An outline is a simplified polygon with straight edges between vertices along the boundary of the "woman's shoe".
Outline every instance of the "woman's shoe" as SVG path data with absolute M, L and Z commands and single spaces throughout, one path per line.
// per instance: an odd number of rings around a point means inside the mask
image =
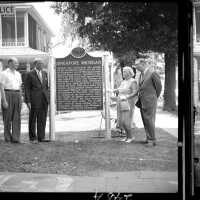
M 122 139 L 119 141 L 126 142 L 127 140 L 127 138 L 126 137 Z
M 130 143 L 136 139 L 133 137 L 134 138 L 130 138 L 125 141 L 126 143 Z

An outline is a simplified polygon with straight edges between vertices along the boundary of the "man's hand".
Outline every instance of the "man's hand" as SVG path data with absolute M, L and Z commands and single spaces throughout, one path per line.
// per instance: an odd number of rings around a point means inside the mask
M 113 91 L 116 95 L 117 97 L 119 93 L 119 89 L 114 89 Z
M 116 96 L 112 96 L 109 98 L 113 101 L 117 101 L 117 97 Z
M 7 109 L 8 108 L 8 104 L 6 100 L 5 100 L 3 101 L 2 102 L 3 108 Z
M 127 98 L 124 94 L 123 96 L 120 96 L 120 100 L 123 101 L 123 100 L 127 100 Z
M 27 103 L 27 106 L 30 111 L 31 109 L 31 103 Z

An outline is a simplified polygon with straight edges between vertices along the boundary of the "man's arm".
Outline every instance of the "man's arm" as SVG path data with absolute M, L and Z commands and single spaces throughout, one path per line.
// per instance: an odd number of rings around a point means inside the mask
M 8 104 L 6 98 L 5 91 L 4 91 L 5 77 L 3 73 L 0 73 L 0 90 L 1 94 L 2 104 L 3 108 L 8 108 Z
M 29 71 L 26 75 L 24 83 L 25 97 L 25 102 L 30 110 L 31 108 L 30 100 L 31 96 L 30 98 L 30 90 L 31 84 L 30 80 L 31 82 L 30 77 L 29 73 L 30 73 Z
M 19 87 L 20 92 L 21 102 L 22 104 L 23 100 L 22 89 L 22 77 L 21 73 L 19 73 L 20 83 L 20 89 Z
M 162 89 L 162 83 L 161 85 L 160 75 L 159 77 L 158 73 L 154 72 L 152 74 L 152 80 L 154 87 L 156 91 L 157 97 L 159 97 Z
M 45 79 L 46 79 L 45 82 L 46 82 L 45 87 L 44 93 L 46 97 L 47 103 L 50 103 L 50 84 L 48 78 L 48 73 L 45 71 L 43 71 Z
M 8 105 L 5 94 L 4 88 L 1 82 L 0 84 L 0 88 L 2 103 L 3 107 L 6 108 L 8 107 Z

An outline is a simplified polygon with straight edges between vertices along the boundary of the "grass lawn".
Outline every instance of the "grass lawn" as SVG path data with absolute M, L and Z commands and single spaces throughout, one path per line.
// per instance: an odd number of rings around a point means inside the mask
M 58 139 L 55 141 L 45 143 L 33 144 L 28 143 L 26 134 L 22 136 L 22 140 L 27 141 L 25 144 L 15 144 L 5 143 L 3 140 L 3 134 L 0 135 L 0 171 L 43 173 L 54 173 L 78 176 L 96 176 L 101 174 L 101 172 L 110 171 L 116 172 L 123 171 L 143 170 L 166 171 L 177 171 L 178 167 L 177 160 L 177 139 L 166 132 L 162 129 L 156 129 L 156 135 L 158 142 L 157 146 L 154 147 L 143 144 L 145 137 L 144 129 L 137 129 L 135 135 L 136 141 L 130 144 L 119 141 L 122 138 L 113 138 L 110 140 L 103 138 L 95 138 L 91 136 L 97 135 L 97 132 L 93 131 L 84 132 L 56 133 Z M 79 143 L 74 143 L 75 139 L 79 139 Z

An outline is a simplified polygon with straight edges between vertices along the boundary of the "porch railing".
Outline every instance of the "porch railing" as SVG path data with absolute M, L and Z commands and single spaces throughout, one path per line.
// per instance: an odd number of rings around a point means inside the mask
M 2 41 L 2 47 L 6 47 L 15 46 L 25 46 L 25 42 L 8 42 Z

